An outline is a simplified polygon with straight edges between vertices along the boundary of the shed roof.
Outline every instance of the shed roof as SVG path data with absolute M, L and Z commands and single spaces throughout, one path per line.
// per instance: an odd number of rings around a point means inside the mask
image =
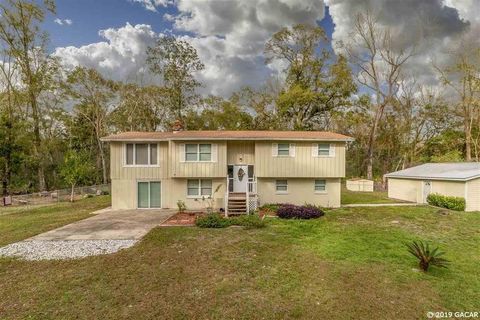
M 422 179 L 439 180 L 467 181 L 473 179 L 480 178 L 480 162 L 464 162 L 462 163 L 429 163 L 394 172 L 386 174 L 385 177 L 390 178 Z
M 112 135 L 102 138 L 103 141 L 151 141 L 174 140 L 312 140 L 335 141 L 353 141 L 354 139 L 348 136 L 332 132 L 318 131 L 233 131 L 221 130 L 217 131 L 209 130 L 201 130 L 199 131 L 158 132 L 125 132 Z

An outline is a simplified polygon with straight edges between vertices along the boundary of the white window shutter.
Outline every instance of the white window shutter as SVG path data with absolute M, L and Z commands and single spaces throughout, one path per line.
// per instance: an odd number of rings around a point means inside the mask
M 218 144 L 212 144 L 211 147 L 211 161 L 214 162 L 218 162 Z
M 330 146 L 329 151 L 329 157 L 335 157 L 335 144 L 332 143 L 328 146 Z
M 313 145 L 312 143 L 312 157 L 318 157 L 318 143 L 314 143 Z
M 289 147 L 289 153 L 290 157 L 295 157 L 296 152 L 295 148 L 295 144 L 293 143 L 291 143 Z
M 272 156 L 276 157 L 277 155 L 278 157 L 278 144 L 276 143 L 272 143 Z
M 180 144 L 180 162 L 185 162 L 186 152 L 186 145 L 184 144 Z

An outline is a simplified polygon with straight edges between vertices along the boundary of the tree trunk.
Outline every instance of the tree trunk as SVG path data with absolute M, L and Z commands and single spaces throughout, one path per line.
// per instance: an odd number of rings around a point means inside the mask
M 75 184 L 72 184 L 71 189 L 70 202 L 74 202 L 74 192 Z
M 471 128 L 470 117 L 467 113 L 464 118 L 464 123 L 465 143 L 465 159 L 468 163 L 472 160 L 471 143 L 472 139 L 471 132 Z

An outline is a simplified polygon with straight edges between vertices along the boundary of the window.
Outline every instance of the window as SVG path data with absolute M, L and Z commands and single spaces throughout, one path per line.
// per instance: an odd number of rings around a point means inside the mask
M 212 145 L 210 144 L 186 144 L 185 147 L 185 161 L 189 161 L 196 162 L 194 161 L 208 162 L 212 160 Z
M 318 156 L 330 156 L 330 144 L 326 143 L 319 143 L 318 146 Z
M 187 196 L 191 197 L 210 196 L 212 195 L 212 180 L 208 180 L 202 179 L 200 180 L 197 179 L 193 180 L 187 180 Z
M 287 192 L 288 190 L 288 181 L 286 180 L 276 180 L 276 191 L 279 192 Z
M 138 166 L 146 165 L 144 166 L 153 165 L 158 165 L 157 154 L 157 144 L 145 144 L 140 143 L 138 144 L 126 144 L 126 156 L 125 161 L 126 165 L 140 165 Z
M 315 192 L 325 192 L 326 190 L 326 180 L 315 180 L 315 184 L 314 186 Z
M 290 151 L 289 149 L 290 145 L 287 143 L 280 143 L 278 144 L 277 155 L 280 156 L 288 156 L 290 155 Z

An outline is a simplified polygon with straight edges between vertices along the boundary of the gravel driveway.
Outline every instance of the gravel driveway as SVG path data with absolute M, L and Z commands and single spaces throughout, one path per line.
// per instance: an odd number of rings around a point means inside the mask
M 94 216 L 38 235 L 28 239 L 5 246 L 0 249 L 0 256 L 14 257 L 29 260 L 73 259 L 96 255 L 113 253 L 125 248 L 131 247 L 153 228 L 161 224 L 174 214 L 177 210 L 160 209 L 158 210 L 124 210 L 120 211 L 102 210 Z

